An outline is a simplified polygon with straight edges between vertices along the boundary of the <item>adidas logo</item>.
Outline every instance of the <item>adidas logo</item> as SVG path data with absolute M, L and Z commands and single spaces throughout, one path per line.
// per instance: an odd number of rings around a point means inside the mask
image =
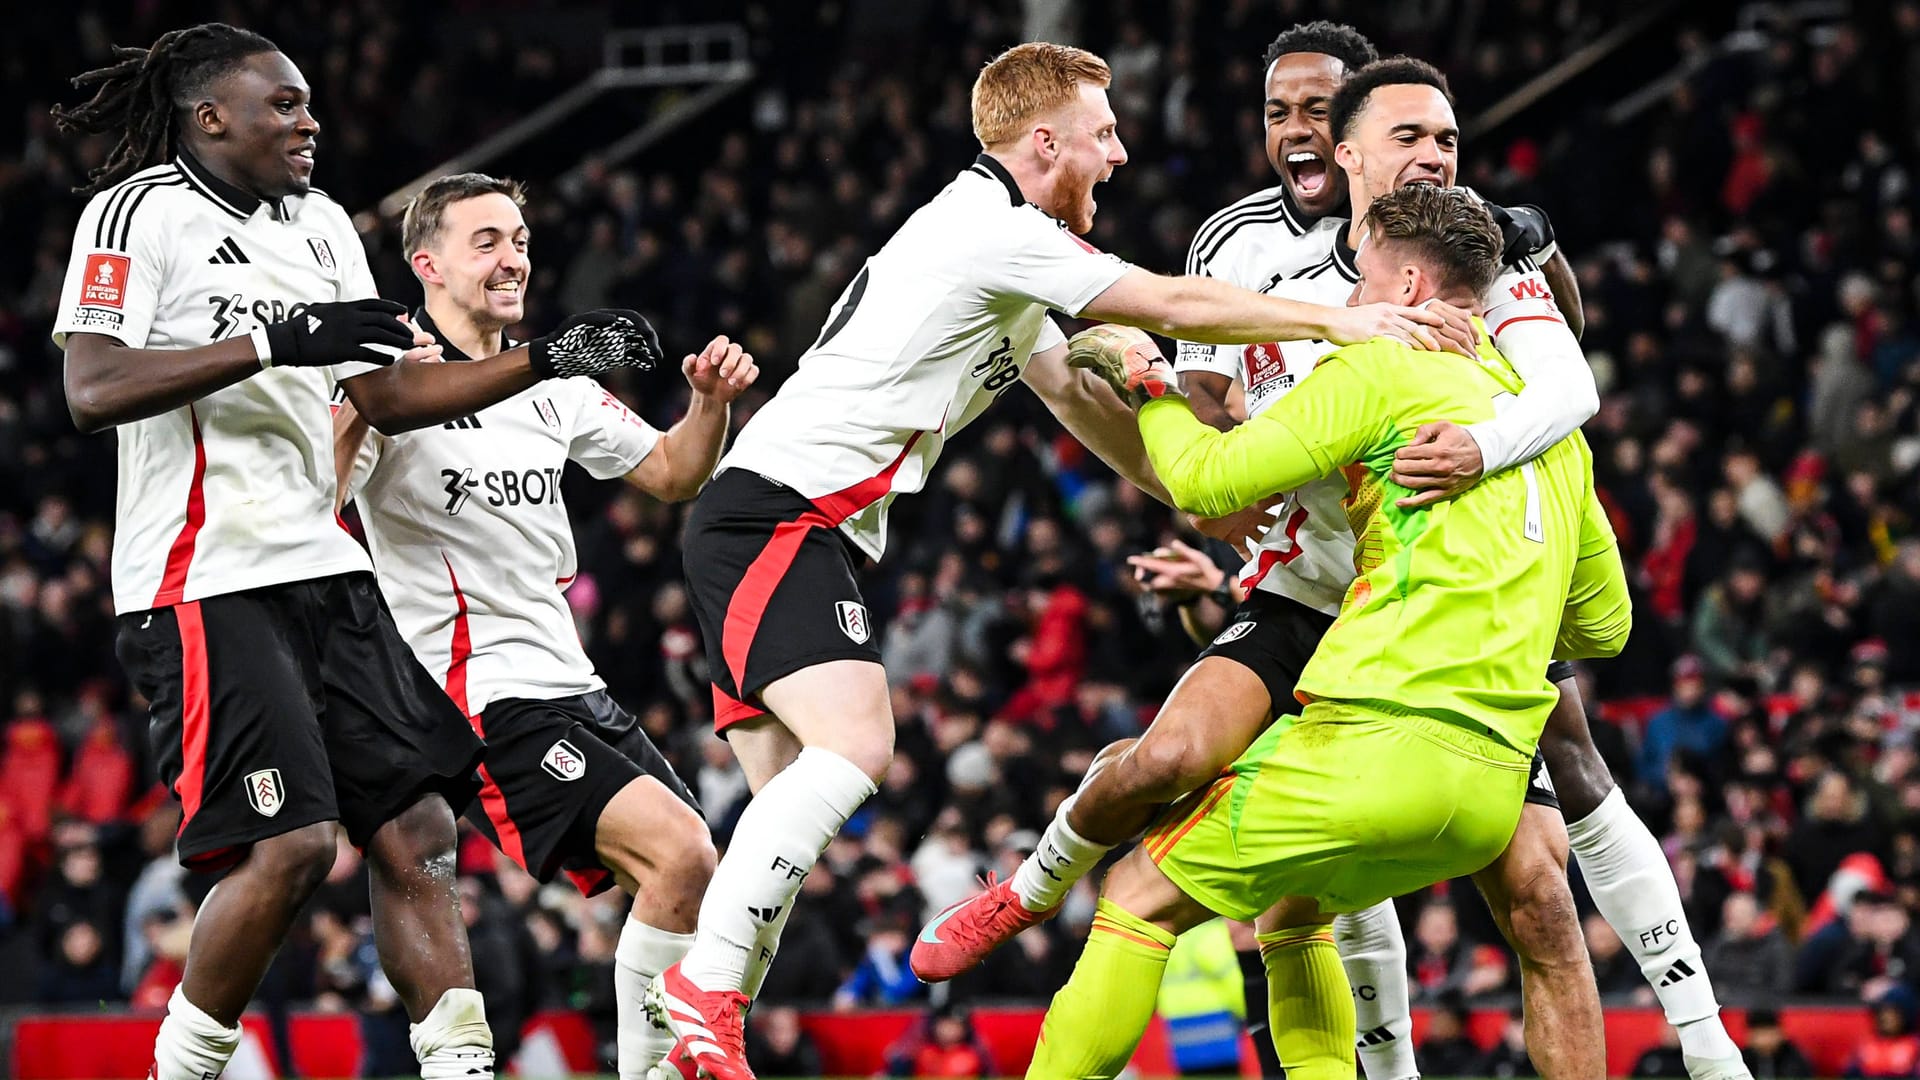
M 1689 966 L 1683 959 L 1675 962 L 1668 970 L 1656 986 L 1660 988 L 1668 987 L 1695 975 L 1696 971 Z
M 321 325 L 321 320 L 316 316 L 312 315 L 308 315 L 307 319 L 308 325 L 308 332 L 311 333 L 317 332 Z
M 1359 1047 L 1377 1047 L 1395 1041 L 1396 1037 L 1388 1027 L 1383 1025 L 1361 1035 L 1355 1044 Z
M 750 915 L 760 922 L 769 924 L 777 918 L 783 909 L 784 905 L 765 907 L 751 907 L 747 909 Z
M 233 238 L 227 237 L 208 261 L 211 264 L 246 264 L 250 261 L 237 245 Z
M 458 417 L 445 423 L 443 427 L 448 430 L 463 429 L 477 429 L 483 426 L 475 413 L 462 417 Z

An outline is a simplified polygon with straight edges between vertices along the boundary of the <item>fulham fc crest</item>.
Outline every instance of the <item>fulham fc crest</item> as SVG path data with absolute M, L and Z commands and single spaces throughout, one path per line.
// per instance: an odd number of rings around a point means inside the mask
M 317 262 L 322 268 L 330 271 L 335 268 L 335 260 L 326 239 L 318 237 L 308 237 L 307 242 Z
M 284 800 L 284 792 L 280 771 L 276 769 L 267 769 L 254 772 L 246 776 L 245 781 L 249 802 L 255 811 L 266 817 L 273 817 L 281 810 Z
M 572 781 L 583 777 L 586 767 L 586 762 L 578 750 L 567 740 L 561 738 L 546 753 L 542 760 L 542 768 L 556 779 L 562 781 Z
M 835 604 L 837 621 L 840 628 L 846 636 L 856 644 L 864 644 L 870 639 L 871 631 L 867 609 L 861 604 L 848 601 L 842 601 Z

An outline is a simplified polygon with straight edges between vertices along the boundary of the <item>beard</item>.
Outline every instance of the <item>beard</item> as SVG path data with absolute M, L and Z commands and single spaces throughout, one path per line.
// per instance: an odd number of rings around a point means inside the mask
M 1097 179 L 1097 175 L 1064 176 L 1055 190 L 1055 202 L 1054 216 L 1066 224 L 1075 235 L 1084 235 L 1090 231 L 1093 225 L 1096 208 L 1096 202 L 1093 196 L 1093 187 Z

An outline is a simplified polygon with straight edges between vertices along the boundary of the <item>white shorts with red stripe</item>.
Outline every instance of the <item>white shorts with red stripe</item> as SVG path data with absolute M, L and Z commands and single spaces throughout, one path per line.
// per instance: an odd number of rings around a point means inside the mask
M 880 662 L 878 635 L 855 578 L 855 551 L 837 528 L 843 520 L 783 485 L 746 469 L 726 469 L 707 486 L 691 512 L 683 545 L 689 595 L 703 635 L 713 689 L 716 731 L 765 712 L 757 695 L 769 682 L 807 667 L 843 658 Z

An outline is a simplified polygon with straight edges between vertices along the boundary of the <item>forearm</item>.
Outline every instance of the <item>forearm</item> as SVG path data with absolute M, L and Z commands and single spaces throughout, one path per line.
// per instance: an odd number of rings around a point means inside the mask
M 1186 341 L 1220 344 L 1326 339 L 1332 335 L 1332 319 L 1341 311 L 1337 309 L 1254 292 L 1211 278 L 1192 275 L 1170 278 L 1135 269 L 1101 294 L 1080 314 L 1084 318 L 1125 323 Z
M 1598 394 L 1592 371 L 1576 339 L 1566 325 L 1550 318 L 1527 318 L 1510 322 L 1497 333 L 1495 344 L 1525 382 L 1523 390 L 1492 419 L 1471 425 L 1467 429 L 1482 453 L 1484 475 L 1489 475 L 1535 458 L 1575 431 L 1598 411 Z
M 1206 517 L 1224 517 L 1277 492 L 1288 491 L 1326 472 L 1297 437 L 1280 424 L 1256 418 L 1228 432 L 1218 431 L 1197 420 L 1184 398 L 1171 395 L 1146 404 L 1139 412 L 1138 425 L 1152 466 L 1177 508 Z
M 486 359 L 468 363 L 401 362 L 345 380 L 341 384 L 352 404 L 374 429 L 390 436 L 470 414 L 529 388 L 540 381 L 529 364 L 527 346 L 520 346 Z
M 651 469 L 644 463 L 627 474 L 627 482 L 663 500 L 678 501 L 695 496 L 712 475 L 721 455 L 729 425 L 730 408 L 707 395 L 695 392 L 688 413 L 664 433 L 649 457 L 649 462 L 658 459 Z
M 1233 384 L 1233 378 L 1216 372 L 1194 370 L 1179 372 L 1180 388 L 1185 395 L 1196 418 L 1219 431 L 1230 431 L 1238 423 L 1226 403 Z
M 1102 380 L 1084 371 L 1063 368 L 1067 375 L 1056 385 L 1044 388 L 1038 383 L 1030 384 L 1071 435 L 1119 475 L 1165 505 L 1174 503 L 1152 466 L 1133 412 Z
M 74 334 L 68 340 L 64 379 L 70 415 L 78 430 L 89 433 L 169 412 L 248 378 L 262 370 L 252 342 L 245 336 L 191 349 L 134 349 L 102 335 Z
M 335 509 L 337 513 L 351 497 L 350 485 L 355 464 L 363 444 L 370 431 L 370 426 L 349 401 L 341 404 L 333 415 L 334 437 L 333 448 L 336 477 Z

